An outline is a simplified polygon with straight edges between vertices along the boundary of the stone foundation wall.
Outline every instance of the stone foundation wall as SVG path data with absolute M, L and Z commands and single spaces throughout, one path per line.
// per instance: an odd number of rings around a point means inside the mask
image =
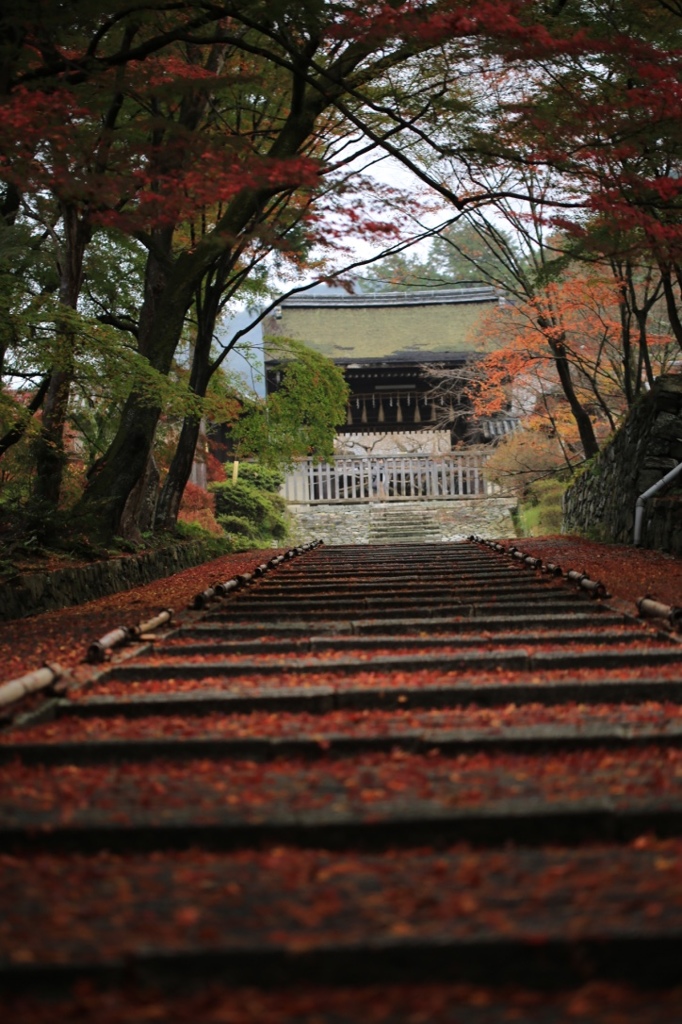
M 78 604 L 144 584 L 200 564 L 216 554 L 208 554 L 206 545 L 201 541 L 179 542 L 161 550 L 102 561 L 75 568 L 67 568 L 46 573 L 36 572 L 17 576 L 10 582 L 0 586 L 0 618 L 6 621 Z
M 434 520 L 439 528 L 441 542 L 458 541 L 474 532 L 488 538 L 515 536 L 511 513 L 516 504 L 516 499 L 508 496 L 480 497 L 442 501 L 348 503 L 340 504 L 293 504 L 288 507 L 291 520 L 291 540 L 297 544 L 320 538 L 328 545 L 357 544 L 368 544 L 372 513 L 387 507 L 394 511 L 400 506 L 411 511 L 417 509 Z
M 588 468 L 567 491 L 564 498 L 564 527 L 567 532 L 576 532 L 607 542 L 632 543 L 636 500 L 641 494 L 682 461 L 682 375 L 671 375 L 659 379 L 651 390 L 634 405 L 627 419 L 611 441 L 590 464 Z M 682 480 L 678 479 L 674 485 L 648 500 L 645 511 L 642 541 L 644 546 L 682 555 Z

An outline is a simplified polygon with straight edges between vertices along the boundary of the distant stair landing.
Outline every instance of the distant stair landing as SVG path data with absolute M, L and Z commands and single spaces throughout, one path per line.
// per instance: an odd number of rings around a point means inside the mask
M 441 529 L 436 521 L 433 511 L 423 507 L 417 507 L 410 505 L 385 506 L 379 505 L 370 506 L 370 514 L 368 538 L 370 544 L 394 544 L 439 543 L 441 539 Z

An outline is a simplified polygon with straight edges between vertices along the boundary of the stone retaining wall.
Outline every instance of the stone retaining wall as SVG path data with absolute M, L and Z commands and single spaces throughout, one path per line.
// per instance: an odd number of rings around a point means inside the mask
M 215 556 L 215 544 L 209 550 L 204 542 L 197 540 L 176 543 L 157 551 L 110 559 L 75 568 L 18 575 L 12 581 L 0 586 L 0 618 L 5 621 L 78 604 L 144 584 L 197 565 Z
M 412 511 L 416 509 L 432 518 L 440 529 L 442 542 L 457 541 L 473 533 L 490 538 L 515 535 L 511 514 L 517 500 L 511 496 L 481 497 L 442 501 L 349 503 L 341 504 L 292 504 L 287 507 L 291 518 L 291 534 L 293 542 L 297 544 L 320 538 L 328 545 L 368 544 L 372 512 L 387 508 L 395 511 L 399 506 Z
M 641 494 L 682 461 L 682 375 L 670 375 L 659 379 L 651 390 L 634 405 L 627 419 L 611 441 L 590 464 L 586 470 L 567 491 L 564 498 L 564 527 L 567 532 L 577 532 L 602 541 L 632 544 L 636 501 Z M 642 539 L 643 546 L 682 555 L 682 482 L 676 481 L 675 485 L 648 500 L 646 505 Z

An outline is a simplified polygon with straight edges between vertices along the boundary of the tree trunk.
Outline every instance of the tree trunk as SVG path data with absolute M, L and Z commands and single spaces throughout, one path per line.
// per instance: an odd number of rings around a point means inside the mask
M 178 444 L 159 498 L 156 517 L 156 528 L 170 531 L 175 527 L 184 491 L 190 476 L 200 430 L 201 418 L 197 416 L 185 416 Z M 203 302 L 197 301 L 198 327 L 192 360 L 189 385 L 192 391 L 200 398 L 204 398 L 212 375 L 210 360 L 211 344 L 219 307 L 221 289 L 219 280 L 213 287 L 207 286 Z
M 153 529 L 158 497 L 158 489 L 160 474 L 152 454 L 147 462 L 144 473 L 129 495 L 121 519 L 120 532 L 123 537 L 138 543 L 142 540 L 142 533 Z
M 59 362 L 53 367 L 43 406 L 41 431 L 35 446 L 36 472 L 35 496 L 55 510 L 58 506 L 66 458 L 64 436 L 71 386 L 74 370 L 74 356 L 76 340 L 72 324 L 66 315 L 56 326 Z M 84 254 L 92 234 L 91 226 L 86 219 L 81 218 L 76 207 L 69 204 L 62 204 L 64 242 L 59 261 L 60 280 L 59 303 L 67 310 L 76 310 L 82 283 Z
M 82 497 L 72 512 L 72 522 L 76 529 L 85 533 L 90 539 L 106 542 L 118 533 L 128 497 L 145 471 L 151 451 L 160 411 L 159 407 L 151 407 L 133 392 L 126 402 L 116 435 L 107 452 L 93 472 Z
M 570 367 L 565 355 L 560 353 L 561 346 L 555 354 L 555 363 L 563 391 L 569 403 L 573 417 L 576 423 L 586 459 L 591 458 L 598 453 L 599 447 L 591 420 L 576 395 L 570 375 Z
M 682 348 L 682 321 L 679 314 L 672 276 L 672 272 L 670 267 L 661 268 L 663 287 L 669 321 L 674 335 L 681 348 Z
M 41 431 L 35 446 L 36 476 L 34 491 L 36 498 L 54 509 L 58 506 L 67 455 L 64 444 L 64 430 L 67 414 L 71 383 L 73 375 L 73 362 L 68 368 L 52 372 L 43 408 Z
M 157 529 L 171 530 L 175 527 L 185 487 L 190 477 L 195 453 L 200 431 L 200 417 L 185 417 L 178 444 L 158 501 L 155 524 Z
M 108 450 L 93 473 L 73 513 L 75 519 L 88 536 L 106 542 L 119 532 L 128 497 L 144 473 L 151 453 L 161 408 L 150 405 L 148 398 L 133 392 L 126 401 L 116 434 Z M 168 274 L 163 254 L 170 251 L 172 231 L 158 241 L 158 246 L 149 256 L 145 281 L 145 296 L 140 319 L 139 349 L 154 369 L 165 376 L 169 373 L 177 344 L 182 332 L 186 310 L 190 307 L 193 291 L 192 285 L 177 272 Z
M 641 390 L 642 382 L 642 367 L 649 387 L 652 387 L 654 383 L 654 377 L 649 348 L 647 329 L 648 308 L 637 310 L 635 313 L 638 325 L 638 339 L 639 363 L 640 369 L 638 375 L 638 387 L 637 389 L 638 395 Z
M 585 457 L 589 459 L 598 453 L 599 447 L 590 418 L 580 401 L 576 393 L 571 376 L 570 367 L 564 343 L 553 336 L 554 326 L 544 317 L 540 317 L 537 322 L 546 337 L 553 355 L 554 361 L 562 388 L 578 430 Z

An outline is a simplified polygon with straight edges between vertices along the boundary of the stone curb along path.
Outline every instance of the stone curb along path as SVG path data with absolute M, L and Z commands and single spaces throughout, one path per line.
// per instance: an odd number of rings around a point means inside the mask
M 642 995 L 621 1004 L 619 1021 L 656 1022 L 657 998 L 675 1018 L 682 1017 L 682 993 L 676 997 L 682 954 L 682 649 L 678 640 L 610 607 L 595 589 L 573 585 L 483 544 L 463 544 L 316 548 L 239 587 L 209 588 L 197 603 L 203 606 L 151 641 L 113 658 L 0 737 L 0 987 L 15 1012 L 35 992 L 56 1019 L 63 1019 L 73 986 L 85 981 L 125 1011 L 134 995 L 150 987 L 159 1013 L 172 1020 L 176 993 L 219 986 L 281 988 L 279 1021 L 303 1019 L 286 1013 L 288 985 L 310 990 L 311 1021 L 351 1021 L 334 1010 L 334 999 L 362 985 L 378 985 L 393 1008 L 383 1021 L 414 1021 L 392 996 L 402 986 L 485 985 L 490 1021 L 505 1020 L 503 985 L 549 995 L 551 1016 L 538 995 L 524 1021 L 569 1021 L 567 996 L 595 983 L 639 986 Z M 476 1008 L 445 1000 L 432 1020 L 484 1022 Z
M 201 541 L 177 542 L 157 551 L 146 552 L 138 555 L 128 555 L 77 567 L 69 567 L 48 572 L 19 573 L 12 581 L 0 585 L 0 621 L 9 621 L 51 610 L 65 608 L 145 584 L 204 562 L 207 557 L 207 546 Z

